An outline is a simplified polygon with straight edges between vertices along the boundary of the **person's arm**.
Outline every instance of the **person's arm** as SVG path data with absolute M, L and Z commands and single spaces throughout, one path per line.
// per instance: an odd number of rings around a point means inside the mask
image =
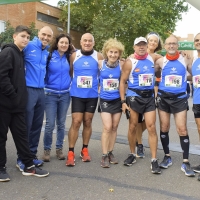
M 2 52 L 0 54 L 0 66 L 1 64 L 0 71 L 0 89 L 2 94 L 3 94 L 12 100 L 13 99 L 18 96 L 17 95 L 17 94 L 9 76 L 13 69 L 13 57 L 10 49 L 9 48 L 2 50 Z
M 74 52 L 70 57 L 70 76 L 73 77 L 73 63 L 76 56 L 76 52 Z
M 187 77 L 187 81 L 192 81 L 192 67 L 193 59 L 185 57 L 184 58 L 185 62 L 187 66 L 187 70 L 188 72 Z
M 161 72 L 163 60 L 163 57 L 160 58 L 156 61 L 154 65 L 155 75 L 158 79 L 159 78 L 161 77 Z
M 104 59 L 102 54 L 98 52 L 97 56 L 98 58 L 98 60 L 103 60 Z
M 130 74 L 132 68 L 132 64 L 130 60 L 131 59 L 127 59 L 121 69 L 120 85 L 119 87 L 121 100 L 122 104 L 122 110 L 125 114 L 125 110 L 128 109 L 129 111 L 129 108 L 126 103 L 125 100 L 125 91 L 126 83 Z

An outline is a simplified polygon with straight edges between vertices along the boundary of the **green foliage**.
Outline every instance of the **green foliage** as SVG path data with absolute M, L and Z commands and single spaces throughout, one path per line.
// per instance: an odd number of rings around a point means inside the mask
M 181 19 L 181 13 L 188 11 L 188 6 L 184 4 L 185 0 L 169 0 L 165 1 L 161 0 L 96 0 L 71 0 L 70 8 L 71 8 L 70 16 L 71 20 L 71 29 L 74 29 L 84 33 L 86 32 L 90 32 L 94 35 L 95 39 L 96 46 L 94 47 L 98 50 L 102 50 L 103 42 L 111 37 L 113 38 L 115 37 L 125 45 L 126 55 L 132 54 L 132 48 L 133 42 L 135 38 L 141 36 L 145 36 L 149 32 L 154 31 L 159 33 L 164 40 L 169 34 L 174 33 L 176 22 Z M 67 8 L 68 0 L 60 0 L 59 5 L 63 10 L 60 20 L 63 24 L 67 24 L 67 20 L 68 10 Z
M 5 25 L 5 31 L 0 34 L 0 46 L 2 46 L 4 44 L 8 43 L 12 43 L 13 41 L 13 36 L 15 28 L 11 26 L 10 22 L 8 20 Z M 39 30 L 35 29 L 35 24 L 33 21 L 29 26 L 30 31 L 31 29 L 31 34 L 30 39 L 32 40 L 34 36 L 37 36 L 38 31 Z

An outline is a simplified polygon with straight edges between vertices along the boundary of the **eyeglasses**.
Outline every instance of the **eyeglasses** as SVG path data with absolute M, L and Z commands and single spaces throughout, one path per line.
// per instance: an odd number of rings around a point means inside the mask
M 195 39 L 194 42 L 199 42 L 200 40 L 200 39 Z
M 178 44 L 176 43 L 165 43 L 165 45 L 172 46 L 176 46 Z

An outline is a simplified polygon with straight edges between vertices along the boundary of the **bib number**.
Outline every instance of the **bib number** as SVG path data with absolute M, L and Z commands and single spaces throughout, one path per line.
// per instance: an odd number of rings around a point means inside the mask
M 153 81 L 154 75 L 152 74 L 140 74 L 138 78 L 139 78 L 139 86 L 152 86 L 153 85 Z
M 197 76 L 193 76 L 193 85 L 195 88 L 199 88 L 200 86 L 200 75 L 195 75 Z
M 119 80 L 117 79 L 103 79 L 103 90 L 106 91 L 112 91 L 120 89 L 119 88 Z
M 77 79 L 77 88 L 92 88 L 92 80 L 93 82 L 92 76 L 78 76 Z
M 165 77 L 165 86 L 168 87 L 181 87 L 182 83 L 182 76 L 170 75 L 166 76 Z

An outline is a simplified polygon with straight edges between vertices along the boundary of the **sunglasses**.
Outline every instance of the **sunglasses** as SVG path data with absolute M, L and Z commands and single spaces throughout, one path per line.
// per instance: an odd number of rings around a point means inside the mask
M 194 42 L 199 42 L 200 40 L 200 39 L 195 39 Z

